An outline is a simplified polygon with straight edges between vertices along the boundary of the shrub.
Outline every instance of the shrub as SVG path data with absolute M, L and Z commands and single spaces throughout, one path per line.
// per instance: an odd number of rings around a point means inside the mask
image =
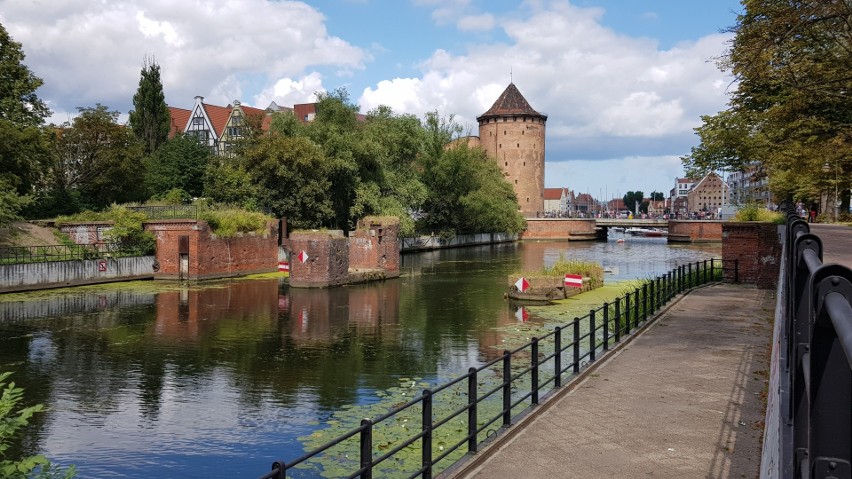
M 785 224 L 785 218 L 783 214 L 778 212 L 774 212 L 767 209 L 760 203 L 752 202 L 744 205 L 740 208 L 734 216 L 734 221 L 747 222 L 765 222 L 779 224 Z
M 2 372 L 0 376 L 0 477 L 13 479 L 36 478 L 71 478 L 77 475 L 73 466 L 65 471 L 52 465 L 49 460 L 42 455 L 36 455 L 13 459 L 6 458 L 6 454 L 15 435 L 29 424 L 30 419 L 34 414 L 45 411 L 42 403 L 27 407 L 19 407 L 23 397 L 23 389 L 16 386 L 14 382 L 7 382 L 11 372 Z
M 273 218 L 262 213 L 247 211 L 239 209 L 220 209 L 216 210 L 207 210 L 199 212 L 199 218 L 207 222 L 210 226 L 212 231 L 218 236 L 225 238 L 229 238 L 241 233 L 250 233 L 263 234 L 266 230 L 268 222 L 273 221 Z

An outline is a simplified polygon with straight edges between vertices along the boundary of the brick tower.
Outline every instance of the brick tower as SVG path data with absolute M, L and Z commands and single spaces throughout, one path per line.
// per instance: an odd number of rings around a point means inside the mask
M 547 116 L 536 111 L 532 108 L 514 84 L 510 83 L 490 109 L 478 117 L 480 145 L 490 156 L 496 159 L 506 178 L 512 184 L 519 203 L 519 211 L 526 217 L 534 217 L 544 211 L 544 197 L 545 125 Z

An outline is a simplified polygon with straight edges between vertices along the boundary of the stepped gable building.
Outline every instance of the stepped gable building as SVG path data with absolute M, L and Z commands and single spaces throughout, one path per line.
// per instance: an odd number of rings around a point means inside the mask
M 548 117 L 533 109 L 514 84 L 510 83 L 490 109 L 478 117 L 480 145 L 488 155 L 496 159 L 506 178 L 513 187 L 519 203 L 519 209 L 525 217 L 537 217 L 545 211 L 544 202 L 545 123 Z

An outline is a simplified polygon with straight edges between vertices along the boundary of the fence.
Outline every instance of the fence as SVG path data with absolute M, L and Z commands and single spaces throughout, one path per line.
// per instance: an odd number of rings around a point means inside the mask
M 780 304 L 783 310 L 779 354 L 779 446 L 778 471 L 781 478 L 852 478 L 852 341 L 852 270 L 837 264 L 822 264 L 822 240 L 811 232 L 808 224 L 797 215 L 792 207 L 786 205 L 787 222 Z
M 663 275 L 649 280 L 610 303 L 606 303 L 565 326 L 560 326 L 516 349 L 504 351 L 501 356 L 447 383 L 429 389 L 375 418 L 362 420 L 360 426 L 289 462 L 275 461 L 271 470 L 259 479 L 283 479 L 292 468 L 310 469 L 314 476 L 319 468 L 335 477 L 371 479 L 375 473 L 379 477 L 429 478 L 453 465 L 467 454 L 475 453 L 483 442 L 488 441 L 579 374 L 581 370 L 608 352 L 610 348 L 641 327 L 656 312 L 678 294 L 702 284 L 722 280 L 725 267 L 720 260 L 712 259 L 680 266 Z M 401 437 L 399 431 L 411 429 L 410 436 Z
M 116 244 L 80 245 L 56 245 L 21 247 L 0 247 L 0 264 L 19 264 L 45 262 L 78 260 L 95 259 L 110 257 L 140 256 L 150 253 L 137 248 Z
M 153 220 L 184 219 L 198 219 L 197 205 L 166 205 L 164 206 L 136 206 L 128 207 L 130 210 L 144 213 L 148 219 Z

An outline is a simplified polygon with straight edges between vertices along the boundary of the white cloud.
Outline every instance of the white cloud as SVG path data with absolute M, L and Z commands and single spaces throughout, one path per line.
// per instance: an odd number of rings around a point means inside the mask
M 481 14 L 479 15 L 465 15 L 458 20 L 456 24 L 458 29 L 462 31 L 488 31 L 495 27 L 495 17 L 490 14 Z
M 27 55 L 25 63 L 46 82 L 38 94 L 49 100 L 60 116 L 78 106 L 91 106 L 98 102 L 123 111 L 130 109 L 143 59 L 152 54 L 160 66 L 167 102 L 176 106 L 190 106 L 195 95 L 204 95 L 207 101 L 224 104 L 239 98 L 247 92 L 272 91 L 279 80 L 305 77 L 309 68 L 328 68 L 343 77 L 363 68 L 371 54 L 327 33 L 324 15 L 307 5 L 292 1 L 241 0 L 211 3 L 203 0 L 146 0 L 119 0 L 107 2 L 92 0 L 53 0 L 49 3 L 0 0 L 0 20 L 16 41 L 21 42 Z
M 621 35 L 601 25 L 602 9 L 575 7 L 566 2 L 530 3 L 527 16 L 495 20 L 511 42 L 504 44 L 474 44 L 462 55 L 439 50 L 421 64 L 422 74 L 419 78 L 398 78 L 384 81 L 364 90 L 359 102 L 364 110 L 386 103 L 398 111 L 420 114 L 437 108 L 442 114 L 455 113 L 460 123 L 476 126 L 475 118 L 489 108 L 509 82 L 509 70 L 513 71 L 513 80 L 533 108 L 548 115 L 548 161 L 559 161 L 571 158 L 610 158 L 629 155 L 656 156 L 669 144 L 669 155 L 686 155 L 693 128 L 701 123 L 699 117 L 723 109 L 727 99 L 725 89 L 729 80 L 708 60 L 723 53 L 729 36 L 717 34 L 661 51 L 654 40 Z M 644 139 L 635 151 L 627 151 L 630 145 L 625 139 Z M 625 151 L 615 152 L 613 144 L 620 144 Z M 582 151 L 570 150 L 579 143 L 583 144 Z
M 312 72 L 298 80 L 287 78 L 280 79 L 273 85 L 264 89 L 261 93 L 254 98 L 254 105 L 260 108 L 264 108 L 270 104 L 273 100 L 281 106 L 291 106 L 297 104 L 314 102 L 316 100 L 315 93 L 325 91 L 322 82 L 322 75 L 316 72 Z

